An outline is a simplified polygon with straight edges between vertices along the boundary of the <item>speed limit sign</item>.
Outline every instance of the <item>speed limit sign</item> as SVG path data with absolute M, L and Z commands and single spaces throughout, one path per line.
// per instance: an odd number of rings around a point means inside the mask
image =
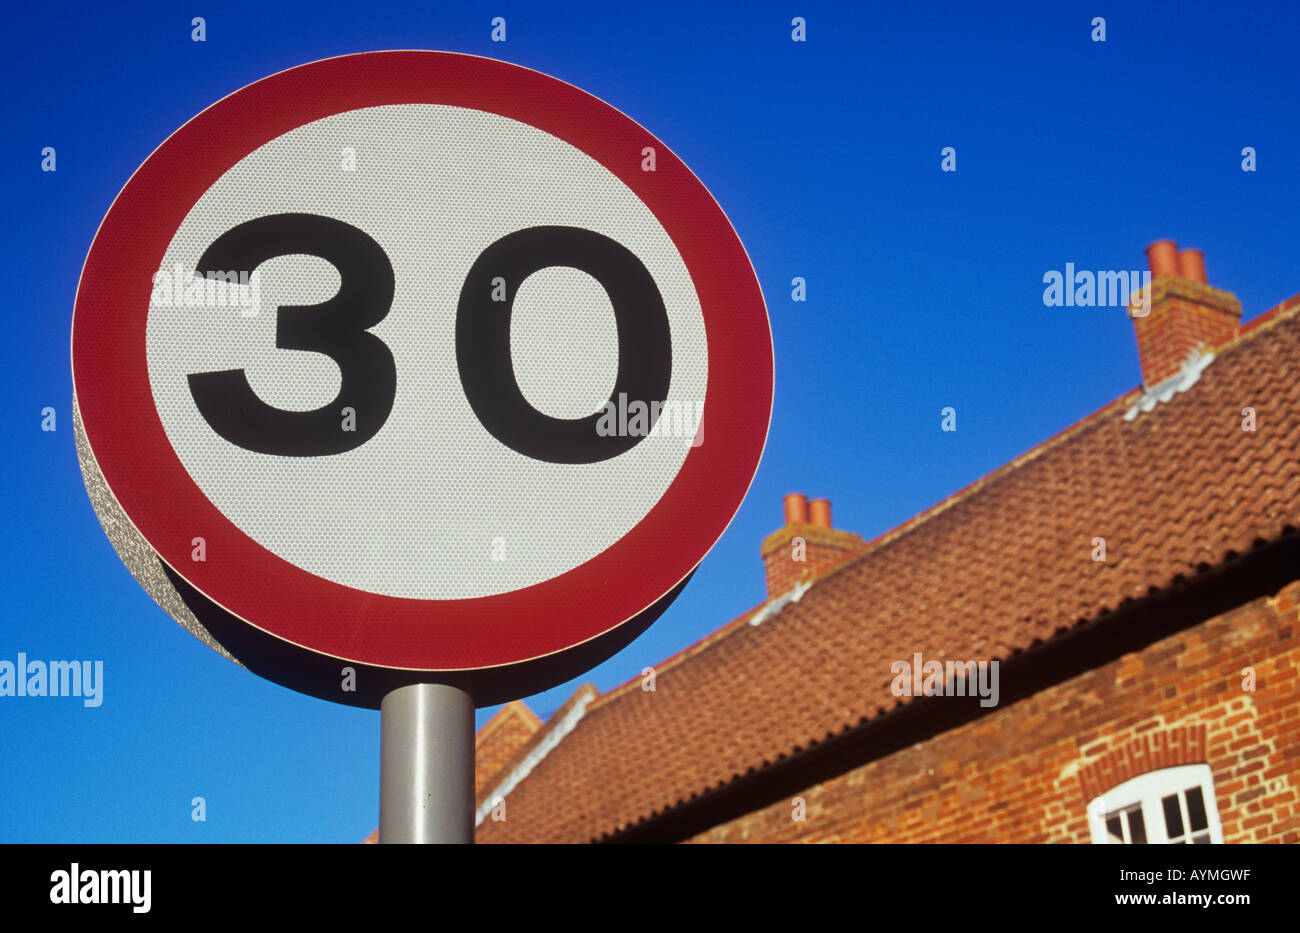
M 117 551 L 154 598 L 208 645 L 264 676 L 321 698 L 373 708 L 393 688 L 426 681 L 459 685 L 482 706 L 538 691 L 575 676 L 630 642 L 668 605 L 733 517 L 754 475 L 766 437 L 772 402 L 773 348 L 761 290 L 738 236 L 706 188 L 662 143 L 621 112 L 565 82 L 518 66 L 462 54 L 404 51 L 358 54 L 311 63 L 265 78 L 222 99 L 178 129 L 136 171 L 105 216 L 83 268 L 73 320 L 72 359 L 80 457 L 91 498 Z

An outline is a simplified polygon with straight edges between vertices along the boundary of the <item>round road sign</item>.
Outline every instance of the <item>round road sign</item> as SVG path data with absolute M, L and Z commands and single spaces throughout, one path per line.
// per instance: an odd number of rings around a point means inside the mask
M 705 187 L 663 144 L 618 110 L 558 79 L 499 61 L 451 53 L 406 51 L 350 55 L 300 66 L 256 82 L 214 104 L 171 135 L 130 178 L 102 222 L 84 266 L 74 313 L 72 356 L 79 448 L 88 489 L 116 549 L 153 596 L 186 627 L 220 652 L 287 686 L 340 702 L 373 707 L 393 687 L 431 680 L 464 686 L 481 705 L 521 696 L 573 677 L 631 641 L 670 602 L 730 521 L 753 478 L 765 440 L 772 402 L 772 344 L 761 291 L 740 240 Z

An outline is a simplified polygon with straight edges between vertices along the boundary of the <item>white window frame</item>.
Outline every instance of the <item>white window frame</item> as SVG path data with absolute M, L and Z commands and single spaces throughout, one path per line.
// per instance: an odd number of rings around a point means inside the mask
M 1208 764 L 1193 764 L 1160 769 L 1142 774 L 1109 790 L 1090 801 L 1088 808 L 1092 844 L 1108 844 L 1107 815 L 1135 806 L 1141 806 L 1148 844 L 1165 844 L 1169 843 L 1161 799 L 1199 786 L 1204 801 L 1211 844 L 1223 844 L 1223 836 L 1213 784 L 1213 776 Z M 1190 836 L 1187 817 L 1184 811 L 1184 828 Z

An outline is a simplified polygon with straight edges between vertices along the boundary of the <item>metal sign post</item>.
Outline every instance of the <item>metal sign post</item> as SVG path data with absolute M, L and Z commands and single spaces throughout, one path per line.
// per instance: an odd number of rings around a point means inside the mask
M 444 684 L 416 684 L 397 689 L 384 696 L 381 707 L 380 810 L 379 843 L 472 843 L 474 834 L 474 703 L 468 692 Z

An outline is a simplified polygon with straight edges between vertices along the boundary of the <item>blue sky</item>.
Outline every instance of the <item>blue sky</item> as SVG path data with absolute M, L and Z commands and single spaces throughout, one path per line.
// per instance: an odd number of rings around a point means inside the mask
M 1140 378 L 1131 325 L 1119 309 L 1044 307 L 1042 275 L 1052 269 L 1145 269 L 1144 246 L 1161 237 L 1204 249 L 1210 281 L 1239 295 L 1246 319 L 1299 291 L 1300 77 L 1294 66 L 1300 8 L 1284 2 L 1217 7 L 1207 4 L 905 4 L 881 10 L 799 2 L 738 4 L 734 12 L 695 4 L 279 4 L 252 4 L 134 4 L 119 8 L 18 6 L 10 13 L 0 65 L 10 94 L 3 152 L 10 284 L 5 321 L 1 563 L 6 601 L 0 658 L 103 659 L 106 696 L 95 710 L 73 699 L 0 697 L 0 842 L 359 841 L 377 824 L 379 715 L 288 692 L 223 661 L 173 623 L 129 576 L 104 536 L 81 483 L 71 432 L 70 324 L 78 274 L 99 222 L 128 176 L 170 132 L 223 95 L 286 67 L 338 54 L 389 48 L 445 49 L 502 58 L 562 78 L 623 110 L 672 148 L 715 195 L 746 245 L 767 299 L 776 351 L 776 395 L 768 447 L 748 499 L 681 597 L 644 637 L 585 677 L 607 691 L 763 600 L 759 541 L 781 523 L 780 496 L 795 490 L 833 499 L 836 525 L 874 538 L 1135 386 Z M 560 707 L 577 681 L 526 700 L 541 715 Z M 190 42 L 190 16 L 207 17 L 207 42 Z M 808 302 L 790 301 L 791 277 L 807 278 Z M 491 17 L 507 18 L 507 42 L 490 42 Z M 942 407 L 957 408 L 958 431 L 939 431 Z M 790 41 L 791 17 L 807 19 L 808 42 Z M 206 797 L 207 822 L 190 820 L 191 797 Z M 40 172 L 43 146 L 57 149 L 57 172 Z M 1092 17 L 1106 17 L 1107 42 L 1090 41 Z M 956 148 L 957 172 L 940 172 L 942 147 Z M 1244 146 L 1257 149 L 1258 172 L 1240 171 Z M 43 407 L 56 408 L 57 431 L 40 431 Z

